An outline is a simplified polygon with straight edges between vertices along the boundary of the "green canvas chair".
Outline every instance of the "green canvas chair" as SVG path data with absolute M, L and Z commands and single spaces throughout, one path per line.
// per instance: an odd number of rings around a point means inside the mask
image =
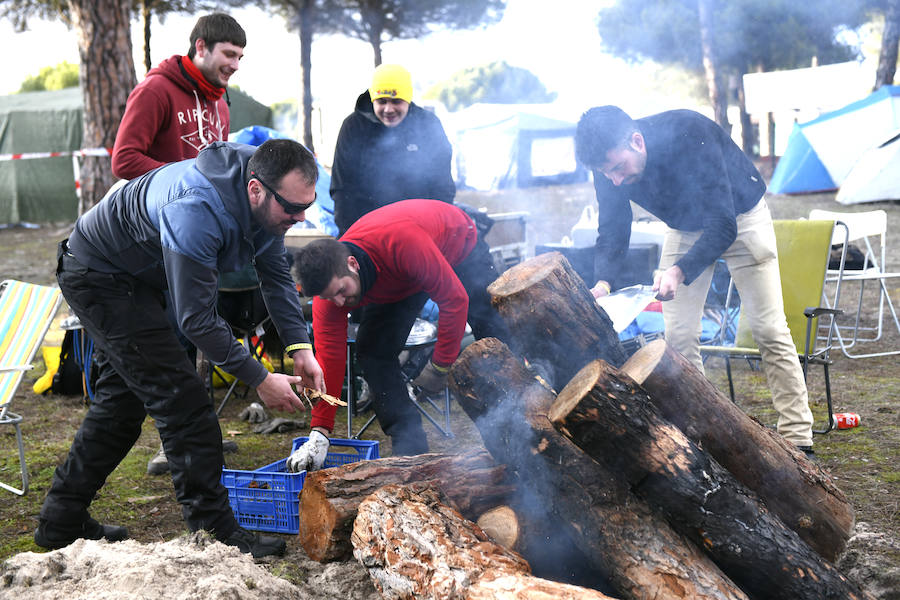
M 814 433 L 826 433 L 834 428 L 834 422 L 829 368 L 833 361 L 830 357 L 834 338 L 834 316 L 842 312 L 828 306 L 838 306 L 840 286 L 835 286 L 834 295 L 823 307 L 823 293 L 834 231 L 838 228 L 846 232 L 846 225 L 837 221 L 775 220 L 774 224 L 784 305 L 788 325 L 803 369 L 804 377 L 808 375 L 809 365 L 819 365 L 823 367 L 829 423 L 822 429 L 814 429 Z M 705 357 L 715 356 L 724 358 L 731 400 L 735 400 L 734 386 L 731 369 L 731 361 L 737 359 L 755 361 L 762 359 L 746 321 L 739 318 L 734 346 L 721 344 L 727 324 L 724 320 L 718 343 L 701 346 L 701 354 Z M 725 314 L 729 314 L 728 305 L 733 297 L 733 282 L 729 288 Z M 815 334 L 822 326 L 827 333 L 820 338 Z M 840 263 L 842 269 L 844 260 L 843 254 Z
M 59 289 L 12 280 L 0 282 L 0 425 L 12 425 L 15 429 L 22 483 L 22 489 L 0 482 L 0 487 L 19 495 L 26 493 L 28 488 L 28 476 L 20 425 L 23 417 L 8 410 L 25 371 L 32 368 L 31 363 L 60 305 L 62 297 Z

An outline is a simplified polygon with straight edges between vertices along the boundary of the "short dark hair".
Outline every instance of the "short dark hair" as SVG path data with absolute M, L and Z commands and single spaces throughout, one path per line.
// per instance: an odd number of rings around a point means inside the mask
M 277 188 L 285 175 L 298 168 L 306 183 L 314 186 L 318 178 L 318 168 L 313 154 L 301 144 L 295 140 L 284 138 L 275 138 L 266 141 L 258 147 L 249 160 L 247 170 L 247 184 L 251 178 L 251 171 L 268 184 Z
M 633 119 L 619 107 L 610 105 L 590 108 L 581 117 L 577 125 L 575 137 L 575 150 L 577 160 L 583 165 L 589 168 L 598 166 L 606 161 L 606 157 L 609 151 L 619 147 L 627 142 L 635 132 L 640 131 Z
M 300 284 L 302 294 L 309 297 L 320 295 L 335 277 L 341 277 L 351 273 L 347 263 L 350 252 L 346 245 L 333 238 L 325 238 L 312 241 L 295 252 L 292 269 L 293 276 Z
M 208 49 L 212 50 L 215 45 L 220 42 L 231 43 L 242 48 L 246 46 L 246 35 L 244 30 L 233 17 L 224 13 L 215 13 L 201 17 L 197 21 L 190 35 L 190 47 L 187 55 L 190 59 L 194 58 L 196 51 L 196 43 L 197 39 L 203 39 Z

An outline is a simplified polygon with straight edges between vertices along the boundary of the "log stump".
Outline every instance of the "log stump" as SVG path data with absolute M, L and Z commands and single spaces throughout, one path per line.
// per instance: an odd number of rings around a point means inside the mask
M 662 416 L 645 391 L 631 379 L 603 361 L 594 361 L 583 368 L 561 392 L 549 413 L 550 421 L 590 456 L 608 466 L 616 478 L 626 481 L 637 494 L 665 514 L 670 525 L 704 549 L 731 579 L 752 597 L 776 600 L 814 600 L 867 597 L 856 585 L 848 580 L 765 508 L 755 495 Z
M 359 503 L 367 496 L 386 484 L 432 481 L 454 504 L 456 509 L 473 520 L 490 508 L 506 503 L 514 488 L 509 482 L 504 466 L 497 465 L 486 451 L 479 449 L 458 455 L 432 454 L 392 457 L 353 463 L 329 469 L 307 473 L 299 503 L 299 542 L 311 559 L 322 562 L 346 558 L 351 554 L 350 534 Z
M 562 254 L 551 252 L 536 256 L 513 267 L 501 274 L 487 289 L 492 298 L 492 305 L 497 309 L 508 326 L 514 341 L 513 347 L 520 350 L 530 362 L 546 366 L 552 371 L 550 385 L 557 389 L 563 387 L 579 369 L 592 360 L 600 358 L 618 367 L 626 361 L 626 354 L 613 327 L 611 320 L 596 302 L 589 289 Z
M 627 598 L 742 598 L 746 597 L 717 567 L 692 544 L 672 530 L 662 518 L 628 489 L 628 484 L 591 458 L 555 430 L 546 415 L 555 395 L 537 381 L 503 343 L 493 338 L 486 338 L 469 345 L 451 369 L 451 384 L 460 404 L 477 426 L 486 446 L 497 461 L 505 464 L 518 475 L 520 488 L 528 487 L 541 497 L 548 510 L 562 525 L 594 569 L 604 574 L 620 595 Z
M 535 594 L 553 592 L 553 596 L 584 600 L 609 600 L 608 596 L 595 591 L 551 582 L 530 576 L 527 562 L 520 556 L 491 541 L 481 529 L 441 502 L 441 494 L 421 483 L 408 486 L 391 485 L 380 488 L 360 504 L 352 535 L 355 557 L 368 571 L 376 587 L 385 598 L 451 600 L 479 599 L 486 600 L 535 598 Z
M 743 484 L 756 492 L 765 502 L 768 508 L 824 558 L 834 562 L 845 547 L 854 527 L 854 512 L 851 504 L 827 473 L 810 461 L 781 436 L 747 415 L 724 395 L 697 369 L 663 340 L 655 340 L 637 351 L 625 364 L 621 370 L 644 388 L 663 415 L 737 478 Z

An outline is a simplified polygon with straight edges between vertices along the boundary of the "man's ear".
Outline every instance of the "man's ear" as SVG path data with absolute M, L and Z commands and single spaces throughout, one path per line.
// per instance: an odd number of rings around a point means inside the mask
M 633 150 L 642 153 L 645 151 L 645 140 L 640 132 L 634 132 L 631 139 L 630 144 Z
M 254 178 L 247 182 L 247 192 L 251 208 L 255 208 L 261 204 L 265 197 L 265 194 L 260 184 Z
M 202 57 L 206 54 L 207 48 L 205 40 L 202 38 L 198 38 L 195 42 L 194 48 L 196 57 Z
M 349 255 L 347 259 L 347 264 L 349 269 L 354 273 L 358 273 L 360 268 L 357 259 L 353 255 Z

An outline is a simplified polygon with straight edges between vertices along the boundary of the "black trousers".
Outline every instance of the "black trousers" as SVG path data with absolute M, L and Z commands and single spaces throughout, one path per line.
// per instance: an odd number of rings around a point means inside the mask
M 168 459 L 177 501 L 181 504 L 184 517 L 191 531 L 206 529 L 222 540 L 238 527 L 229 505 L 227 492 L 219 481 L 223 465 L 222 436 L 213 405 L 197 372 L 186 356 L 166 315 L 163 294 L 132 276 L 106 274 L 88 269 L 66 253 L 62 242 L 57 277 L 64 297 L 94 341 L 98 372 L 95 396 L 75 437 L 65 462 L 56 469 L 51 486 L 39 516 L 62 527 L 77 526 L 88 518 L 88 507 L 106 479 L 127 454 L 140 435 L 142 422 L 148 414 L 154 419 Z
M 420 415 L 410 399 L 398 357 L 403 350 L 410 330 L 428 298 L 424 291 L 392 304 L 373 304 L 362 307 L 356 342 L 357 359 L 372 393 L 374 410 L 383 431 L 392 438 L 392 454 L 397 455 L 410 455 L 428 452 L 428 445 Z M 490 304 L 490 297 L 485 288 L 498 276 L 486 244 L 479 240 L 469 256 L 454 268 L 469 297 L 469 303 L 467 319 L 475 338 L 496 337 L 509 344 L 510 337 L 506 325 Z

